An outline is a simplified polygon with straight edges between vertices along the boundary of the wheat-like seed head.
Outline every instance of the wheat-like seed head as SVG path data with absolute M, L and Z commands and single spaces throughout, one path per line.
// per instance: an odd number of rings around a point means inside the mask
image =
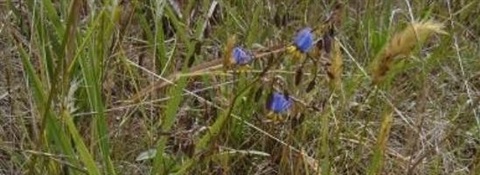
M 380 83 L 384 78 L 387 73 L 390 69 L 394 62 L 394 59 L 400 56 L 406 56 L 410 54 L 416 46 L 423 44 L 427 38 L 433 34 L 437 33 L 442 34 L 447 34 L 443 29 L 443 24 L 429 20 L 427 21 L 413 22 L 402 31 L 394 35 L 386 45 L 379 53 L 375 59 L 372 67 L 373 71 L 373 80 L 374 84 Z
M 401 32 L 393 36 L 385 50 L 387 55 L 398 56 L 403 55 L 407 55 L 414 49 L 417 44 L 422 44 L 430 35 L 435 33 L 446 34 L 446 32 L 442 30 L 443 26 L 442 24 L 432 21 L 425 21 L 421 22 L 414 22 Z
M 341 51 L 339 42 L 335 40 L 333 43 L 333 49 L 331 59 L 331 63 L 329 67 L 328 68 L 328 74 L 330 78 L 330 86 L 332 90 L 334 89 L 338 89 L 340 85 L 341 81 L 341 77 L 343 65 L 343 59 Z
M 233 63 L 232 55 L 233 49 L 235 45 L 236 41 L 236 37 L 237 36 L 233 35 L 227 40 L 227 42 L 224 48 L 223 62 L 224 70 L 228 70 L 231 66 Z

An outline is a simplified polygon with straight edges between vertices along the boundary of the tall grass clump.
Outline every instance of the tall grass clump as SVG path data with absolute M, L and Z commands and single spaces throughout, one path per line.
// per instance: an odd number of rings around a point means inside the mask
M 300 1 L 288 0 L 276 2 L 258 0 L 244 1 L 193 0 L 101 1 L 70 0 L 62 1 L 0 0 L 0 174 L 304 174 L 479 174 L 480 167 L 479 138 L 480 124 L 479 107 L 480 70 L 479 53 L 480 21 L 474 18 L 480 14 L 480 1 L 438 1 L 434 2 L 412 1 Z

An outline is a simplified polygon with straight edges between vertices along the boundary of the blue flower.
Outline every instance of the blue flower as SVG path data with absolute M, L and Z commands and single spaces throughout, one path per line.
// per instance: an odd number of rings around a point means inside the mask
M 233 63 L 239 65 L 243 65 L 247 64 L 251 61 L 253 60 L 253 56 L 242 48 L 243 47 L 235 47 L 232 53 Z
M 304 53 L 308 52 L 311 47 L 312 47 L 314 42 L 313 40 L 314 37 L 312 33 L 312 29 L 307 27 L 299 31 L 294 39 L 294 44 L 297 49 L 301 52 Z
M 283 113 L 287 111 L 292 105 L 293 102 L 292 101 L 289 97 L 283 94 L 278 92 L 274 92 L 271 96 L 267 102 L 267 109 L 275 113 Z

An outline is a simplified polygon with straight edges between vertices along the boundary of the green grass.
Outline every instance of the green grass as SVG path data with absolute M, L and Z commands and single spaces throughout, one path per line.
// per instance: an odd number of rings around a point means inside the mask
M 280 2 L 260 1 L 216 1 L 212 0 L 184 1 L 176 5 L 163 0 L 133 1 L 91 1 L 76 0 L 62 1 L 17 1 L 0 1 L 0 174 L 368 174 L 480 174 L 479 127 L 480 64 L 479 60 L 480 1 L 453 2 L 448 0 L 428 3 L 421 1 L 370 1 L 366 3 L 344 1 L 335 30 L 334 43 L 338 43 L 343 64 L 341 83 L 334 89 L 329 80 L 325 62 L 329 62 L 329 55 L 302 63 L 284 52 L 268 54 L 272 50 L 290 44 L 297 30 L 307 27 L 327 27 L 325 20 L 334 9 L 336 2 L 298 1 L 288 0 Z M 409 54 L 396 58 L 382 83 L 374 86 L 371 69 L 372 64 L 396 33 L 400 32 L 414 20 L 418 21 L 432 19 L 443 24 L 446 34 L 434 34 L 422 44 L 417 44 Z M 232 35 L 237 37 L 237 45 L 258 53 L 268 53 L 264 57 L 256 59 L 246 68 L 197 70 L 223 58 L 227 41 Z M 282 121 L 270 122 L 265 104 L 270 93 L 276 91 L 286 92 L 296 100 L 288 114 L 281 114 Z M 321 39 L 326 30 L 319 30 L 314 38 Z M 155 85 L 160 88 L 148 90 Z

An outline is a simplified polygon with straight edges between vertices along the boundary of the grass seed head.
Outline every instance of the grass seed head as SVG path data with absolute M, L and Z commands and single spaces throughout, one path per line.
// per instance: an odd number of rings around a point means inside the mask
M 441 29 L 443 29 L 443 25 L 439 23 L 432 21 L 425 21 L 421 22 L 414 22 L 405 28 L 402 32 L 395 34 L 388 44 L 385 51 L 387 55 L 391 55 L 394 57 L 403 55 L 407 55 L 414 49 L 416 45 L 423 44 L 428 37 L 435 33 L 445 34 L 447 33 Z
M 385 46 L 379 53 L 375 59 L 372 67 L 373 71 L 373 78 L 374 84 L 380 83 L 385 77 L 387 73 L 393 65 L 394 59 L 400 56 L 406 56 L 410 54 L 416 46 L 422 45 L 430 35 L 437 33 L 442 34 L 447 34 L 443 29 L 443 25 L 439 23 L 429 20 L 430 21 L 413 22 L 402 31 L 395 34 Z
M 236 41 L 236 37 L 237 36 L 233 35 L 227 40 L 227 42 L 224 48 L 223 62 L 224 70 L 228 70 L 234 63 L 232 57 L 233 49 L 235 45 Z
M 338 41 L 334 41 L 333 44 L 333 50 L 331 58 L 331 63 L 329 67 L 328 68 L 328 75 L 330 79 L 330 87 L 332 90 L 335 89 L 339 88 L 339 87 L 341 83 L 341 77 L 343 66 L 343 59 L 342 54 L 340 49 L 340 45 Z

